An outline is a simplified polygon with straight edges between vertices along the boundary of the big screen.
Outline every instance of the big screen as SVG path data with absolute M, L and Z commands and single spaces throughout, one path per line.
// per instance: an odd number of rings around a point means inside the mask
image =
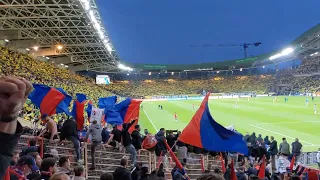
M 97 75 L 96 78 L 96 84 L 107 84 L 107 85 L 111 83 L 110 81 L 110 77 L 107 75 Z

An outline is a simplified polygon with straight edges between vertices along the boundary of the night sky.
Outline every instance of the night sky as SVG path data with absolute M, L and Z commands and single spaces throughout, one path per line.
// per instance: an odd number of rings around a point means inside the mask
M 125 62 L 140 63 L 165 64 L 196 63 L 220 61 L 243 58 L 243 52 L 240 47 L 220 47 L 219 44 L 236 44 L 256 42 L 262 42 L 262 45 L 258 47 L 250 47 L 247 55 L 252 56 L 258 55 L 282 48 L 286 48 L 290 42 L 309 29 L 320 22 L 320 0 L 310 0 L 306 1 L 298 0 L 184 0 L 96 0 L 101 17 L 115 48 L 119 55 L 121 60 Z

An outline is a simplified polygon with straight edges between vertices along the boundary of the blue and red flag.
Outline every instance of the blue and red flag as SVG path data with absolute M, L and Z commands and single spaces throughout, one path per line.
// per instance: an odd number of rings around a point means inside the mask
M 243 137 L 240 133 L 236 133 L 227 129 L 215 121 L 212 117 L 210 113 L 208 105 L 208 101 L 210 94 L 209 92 L 205 97 L 200 107 L 195 114 L 192 119 L 189 123 L 184 129 L 180 136 L 179 135 L 179 140 L 187 144 L 195 146 L 210 151 L 214 151 L 219 152 L 224 151 L 241 153 L 247 155 L 248 153 L 248 149 L 246 144 L 243 140 L 242 141 Z
M 113 106 L 114 106 L 117 101 L 117 96 L 109 96 L 111 97 L 99 98 L 98 105 L 98 107 L 102 109 L 107 109 Z
M 77 126 L 78 131 L 83 130 L 84 124 L 84 109 L 86 101 L 86 95 L 77 93 L 76 96 L 77 98 L 75 102 L 74 103 L 72 113 L 71 113 L 72 115 L 75 119 Z
M 133 124 L 129 130 L 130 134 L 134 129 L 134 126 L 139 123 L 138 122 L 140 109 L 140 105 L 142 102 L 142 100 L 139 100 L 127 98 L 127 99 L 121 102 L 116 105 L 116 108 L 120 115 L 123 121 L 123 123 L 129 123 L 133 120 L 136 119 L 136 122 Z
M 86 110 L 88 118 L 89 123 L 90 122 L 91 112 L 93 107 L 92 102 L 93 101 L 89 100 Z
M 40 109 L 41 114 L 46 114 L 50 116 L 54 114 L 56 114 L 57 108 L 57 107 L 61 101 L 65 98 L 65 95 L 56 89 L 42 84 L 33 84 L 33 86 L 34 90 L 32 91 L 28 97 L 35 106 Z
M 58 105 L 56 109 L 56 112 L 57 114 L 64 113 L 69 116 L 71 115 L 69 109 L 70 104 L 72 100 L 72 97 L 65 92 L 62 88 L 55 88 L 62 93 L 63 93 L 63 94 L 65 97 Z

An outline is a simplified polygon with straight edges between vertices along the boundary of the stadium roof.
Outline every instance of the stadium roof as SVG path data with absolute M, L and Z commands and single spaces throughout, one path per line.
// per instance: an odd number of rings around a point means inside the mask
M 215 70 L 230 69 L 235 68 L 254 67 L 261 66 L 269 64 L 274 64 L 278 63 L 299 58 L 303 58 L 307 56 L 320 50 L 320 23 L 307 31 L 291 42 L 288 46 L 283 49 L 265 54 L 257 56 L 247 58 L 232 60 L 226 60 L 218 62 L 207 63 L 193 64 L 139 64 L 125 63 L 126 65 L 136 69 L 145 70 L 145 71 L 170 70 L 174 71 L 175 70 L 206 70 L 210 69 Z M 289 47 L 294 50 L 292 54 L 276 58 L 277 59 L 270 60 L 271 56 L 281 53 L 284 49 Z
M 28 51 L 30 55 L 47 60 L 60 65 L 71 68 L 75 71 L 81 71 L 85 70 L 99 72 L 115 72 L 119 71 L 118 64 L 120 60 L 112 45 L 106 30 L 103 25 L 96 5 L 95 0 L 0 0 L 0 39 L 6 39 L 7 46 L 18 50 L 24 49 Z M 318 51 L 320 46 L 320 23 L 297 38 L 289 45 L 294 51 L 289 55 L 281 56 L 281 50 L 258 56 L 251 57 L 244 59 L 228 60 L 210 63 L 192 64 L 173 64 L 169 65 L 161 64 L 136 64 L 124 63 L 126 70 L 133 68 L 139 71 L 153 71 L 170 70 L 175 71 L 205 69 L 232 69 L 236 68 L 261 66 L 267 64 L 276 63 L 293 59 L 306 57 Z M 268 59 L 276 54 L 276 58 L 272 60 Z
M 117 69 L 118 56 L 111 43 L 106 30 L 103 25 L 94 0 L 0 0 L 0 39 L 6 39 L 9 47 L 14 48 L 18 50 L 25 49 L 32 55 L 38 57 L 44 57 L 48 60 L 72 67 L 76 70 L 111 71 Z

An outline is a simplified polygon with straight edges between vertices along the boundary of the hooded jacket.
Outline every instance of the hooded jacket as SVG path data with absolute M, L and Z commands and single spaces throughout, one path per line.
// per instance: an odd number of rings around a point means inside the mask
M 102 140 L 101 131 L 102 133 L 102 128 L 97 124 L 92 124 L 89 129 L 87 133 L 86 134 L 86 139 L 88 139 L 90 133 L 92 137 L 91 141 L 97 142 L 101 142 Z

